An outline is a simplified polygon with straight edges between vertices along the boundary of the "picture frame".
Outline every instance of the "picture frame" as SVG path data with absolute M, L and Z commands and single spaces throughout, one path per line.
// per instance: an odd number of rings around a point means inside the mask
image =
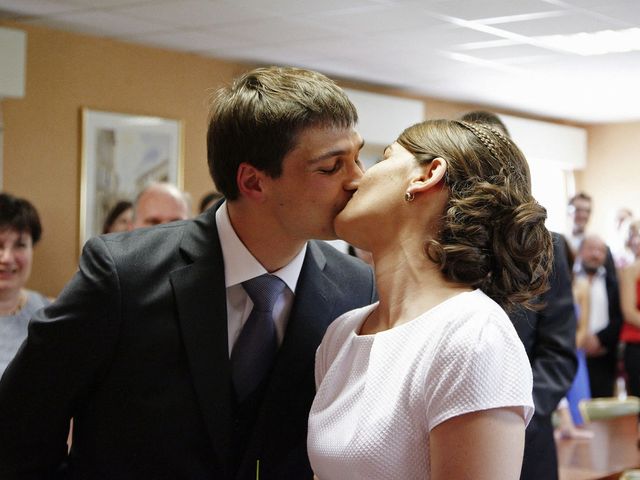
M 81 153 L 80 248 L 90 238 L 101 233 L 104 221 L 110 209 L 120 200 L 134 201 L 136 197 L 150 182 L 163 181 L 172 183 L 183 189 L 183 124 L 181 120 L 150 116 L 96 110 L 81 108 Z

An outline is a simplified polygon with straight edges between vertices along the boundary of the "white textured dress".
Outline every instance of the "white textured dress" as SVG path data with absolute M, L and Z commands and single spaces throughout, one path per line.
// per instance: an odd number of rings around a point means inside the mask
M 316 354 L 316 378 L 317 392 L 309 417 L 308 451 L 311 465 L 320 480 L 430 479 L 429 431 L 442 422 L 462 414 L 498 407 L 520 407 L 526 425 L 533 414 L 532 373 L 526 352 L 511 322 L 500 306 L 479 290 L 455 295 L 406 324 L 372 335 L 358 335 L 361 325 L 378 304 L 371 305 L 344 314 L 330 326 Z

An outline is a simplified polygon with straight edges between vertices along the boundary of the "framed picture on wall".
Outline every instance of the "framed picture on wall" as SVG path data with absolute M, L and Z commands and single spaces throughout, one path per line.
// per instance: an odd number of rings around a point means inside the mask
M 101 233 L 104 221 L 111 208 L 120 200 L 134 201 L 139 192 L 149 183 L 155 181 L 167 181 L 183 189 L 183 126 L 180 120 L 93 110 L 84 107 L 81 112 L 82 119 L 81 152 L 80 247 L 90 238 Z

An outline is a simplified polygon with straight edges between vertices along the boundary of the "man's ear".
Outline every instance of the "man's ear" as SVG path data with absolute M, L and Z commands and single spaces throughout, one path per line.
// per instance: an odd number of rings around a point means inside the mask
M 265 174 L 254 166 L 244 162 L 239 165 L 236 178 L 239 192 L 243 196 L 256 201 L 262 201 L 264 197 L 263 183 Z
M 441 184 L 444 180 L 448 165 L 446 161 L 443 158 L 437 157 L 429 162 L 422 165 L 418 165 L 416 169 L 416 174 L 412 177 L 407 191 L 415 195 L 429 190 L 436 186 Z

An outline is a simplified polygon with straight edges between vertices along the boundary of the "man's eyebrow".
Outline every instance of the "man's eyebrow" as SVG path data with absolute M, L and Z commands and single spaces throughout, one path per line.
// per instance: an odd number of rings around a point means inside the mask
M 321 154 L 309 160 L 308 164 L 313 164 L 321 162 L 331 158 L 339 156 L 344 155 L 350 152 L 350 149 L 334 149 Z M 358 151 L 362 150 L 365 144 L 365 140 L 362 140 L 359 147 L 358 146 Z

